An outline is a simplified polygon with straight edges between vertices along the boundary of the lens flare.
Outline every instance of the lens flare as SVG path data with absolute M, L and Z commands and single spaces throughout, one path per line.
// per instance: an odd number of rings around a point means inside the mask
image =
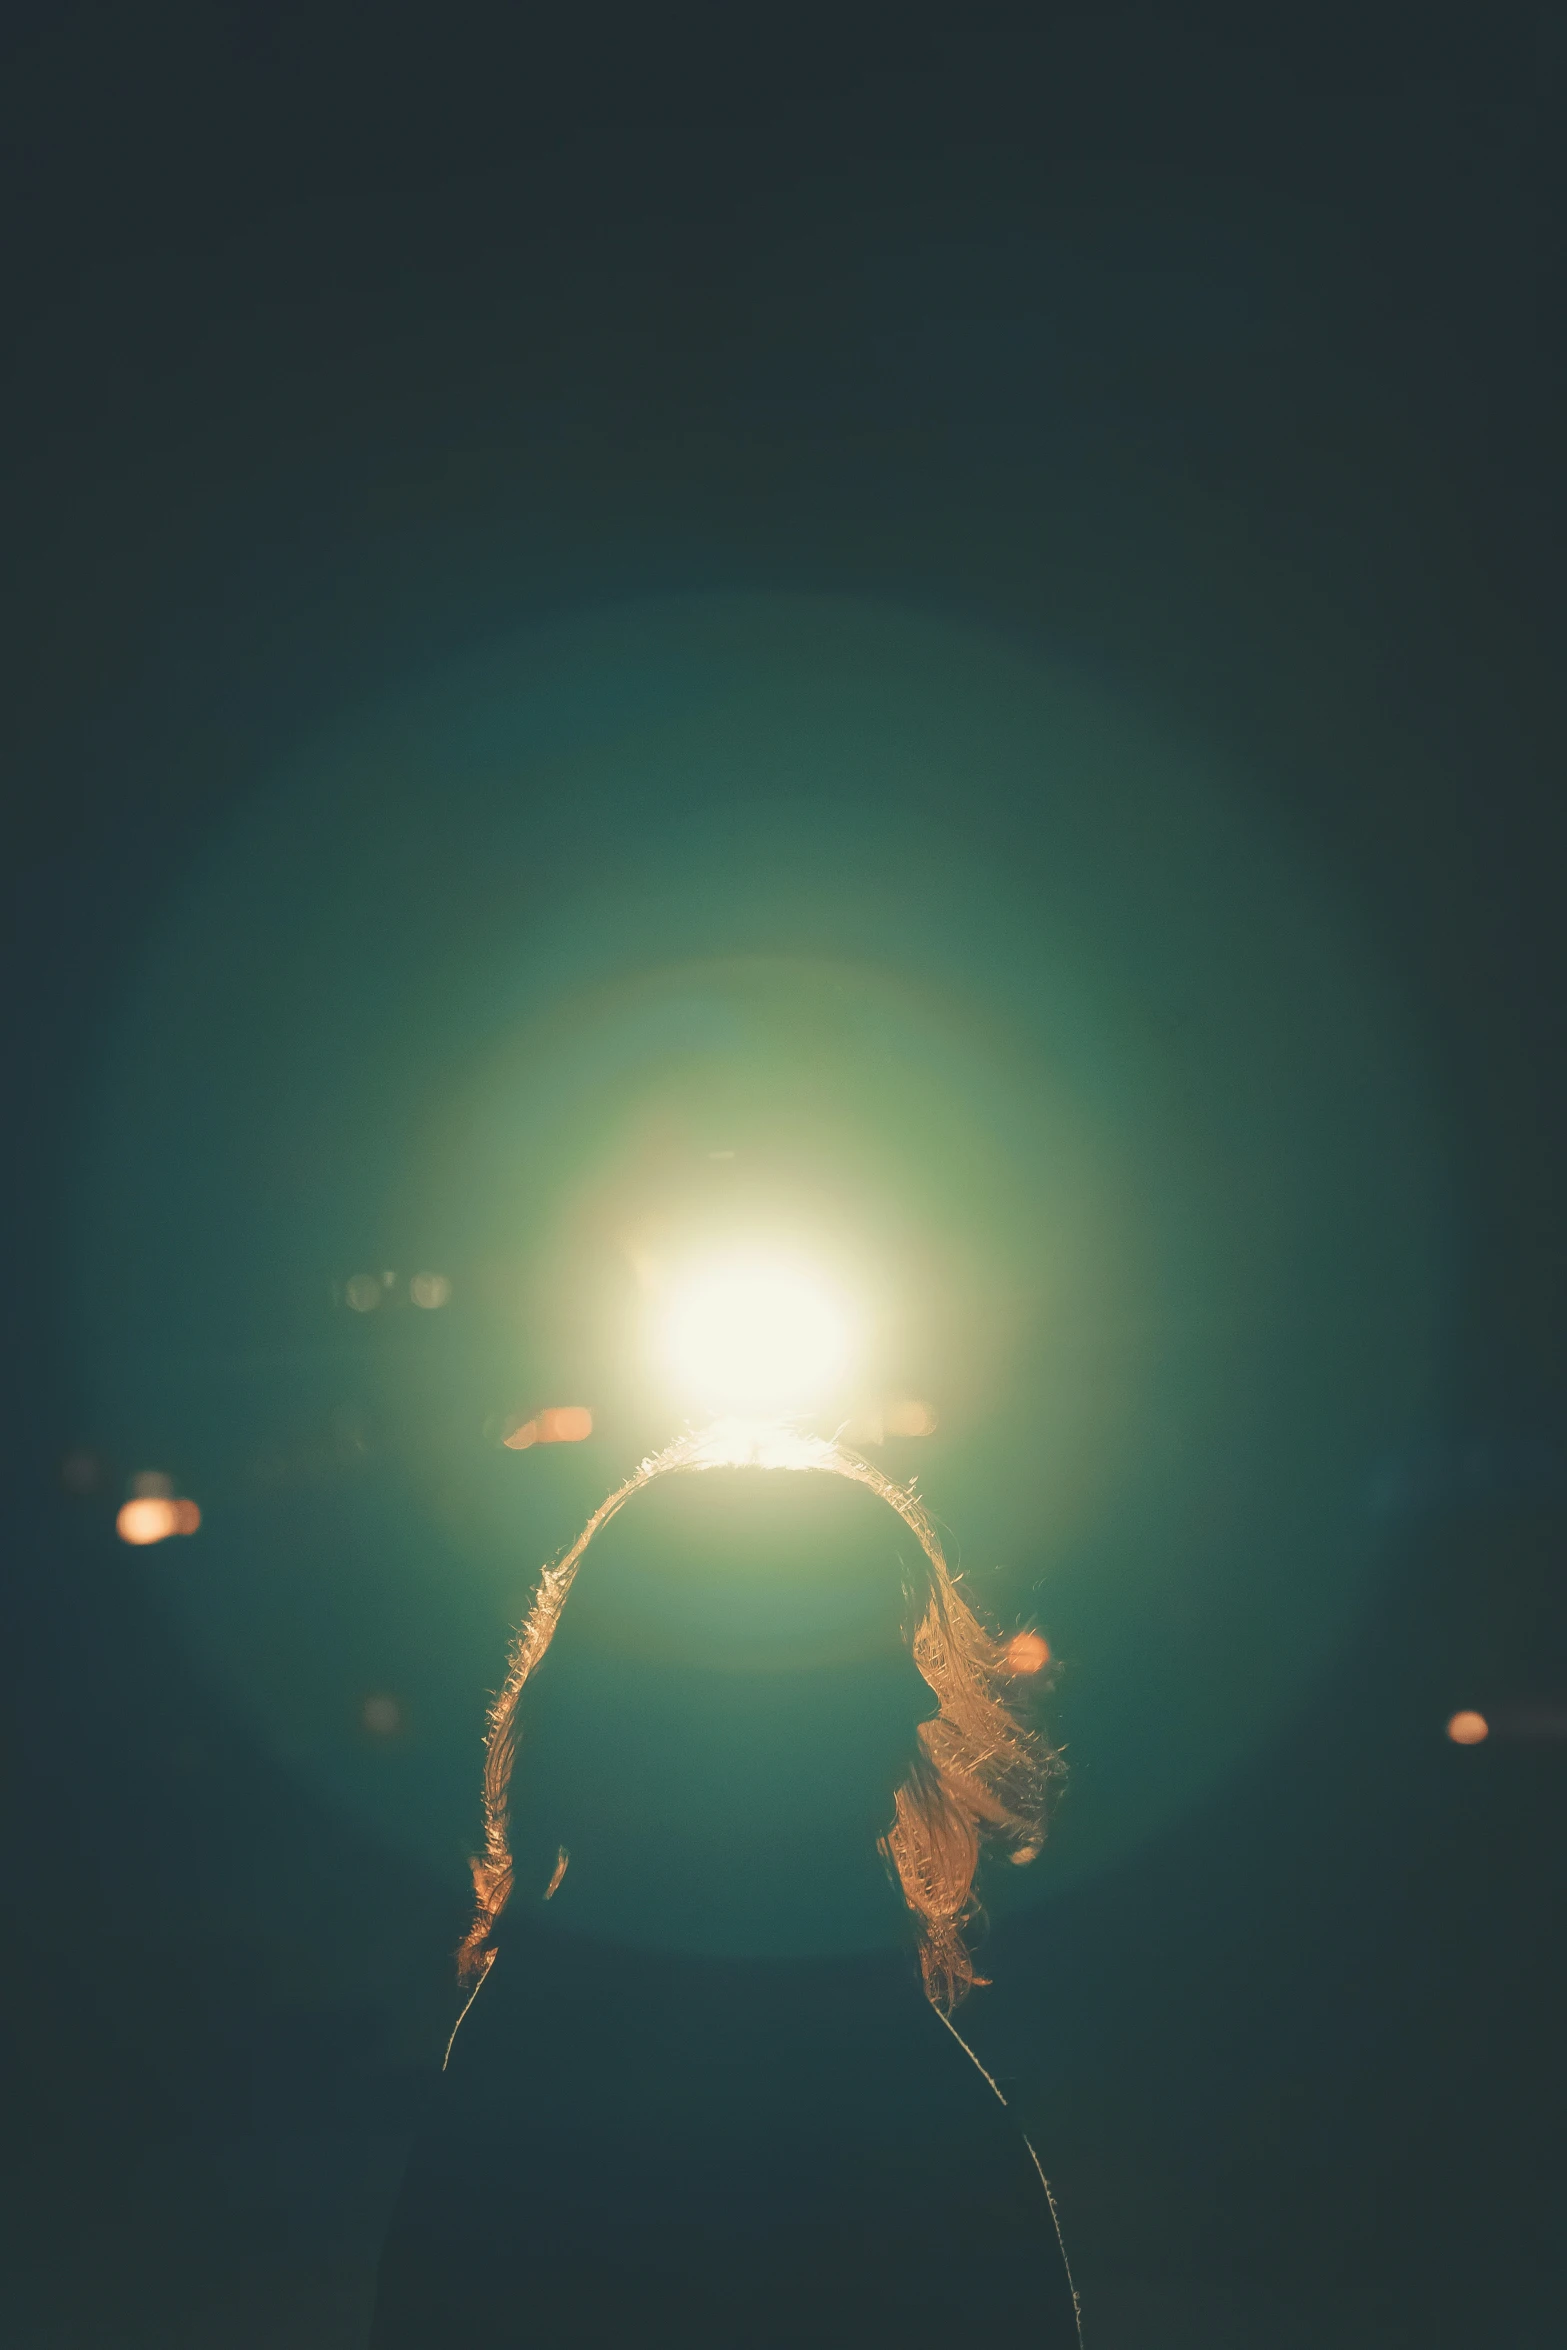
M 851 1348 L 848 1316 L 810 1272 L 785 1260 L 744 1257 L 708 1265 L 674 1287 L 666 1299 L 656 1338 L 660 1366 L 683 1400 L 710 1412 L 763 1418 L 795 1416 L 823 1408 L 832 1401 L 848 1367 Z

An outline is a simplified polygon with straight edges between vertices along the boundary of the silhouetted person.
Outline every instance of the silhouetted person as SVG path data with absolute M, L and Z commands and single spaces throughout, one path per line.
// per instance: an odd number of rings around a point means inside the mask
M 800 1467 L 709 1466 L 700 1438 L 672 1449 L 611 1498 L 538 1591 L 491 1719 L 478 1913 L 460 1958 L 474 1990 L 404 2185 L 382 2262 L 372 2350 L 519 2350 L 520 2345 L 669 2345 L 671 2350 L 990 2343 L 1076 2350 L 1074 2305 L 1043 2174 L 1011 2116 L 946 2017 L 975 1979 L 964 1939 L 979 1845 L 991 1837 L 1025 1858 L 1037 1851 L 1050 1750 L 1012 1711 L 1005 1653 L 956 1591 L 924 1513 L 874 1471 L 828 1445 L 791 1439 Z

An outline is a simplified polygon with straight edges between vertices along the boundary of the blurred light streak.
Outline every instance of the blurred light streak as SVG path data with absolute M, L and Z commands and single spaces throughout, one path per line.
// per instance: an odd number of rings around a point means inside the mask
M 1489 1736 L 1489 1725 L 1485 1717 L 1476 1711 L 1464 1709 L 1457 1712 L 1450 1718 L 1446 1726 L 1446 1736 L 1452 1743 L 1462 1746 L 1478 1745 Z
M 414 1304 L 422 1309 L 433 1310 L 441 1308 L 450 1300 L 451 1282 L 445 1275 L 428 1271 L 415 1274 L 410 1283 L 410 1294 Z
M 1017 1634 L 1008 1642 L 1005 1654 L 1007 1671 L 1015 1675 L 1031 1675 L 1043 1669 L 1050 1661 L 1050 1648 L 1043 1636 L 1034 1631 L 1024 1631 Z

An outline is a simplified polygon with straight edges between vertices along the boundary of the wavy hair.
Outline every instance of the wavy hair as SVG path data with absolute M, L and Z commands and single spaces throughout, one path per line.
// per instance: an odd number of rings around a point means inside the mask
M 973 1882 L 983 1847 L 999 1844 L 1018 1865 L 1035 1860 L 1043 1842 L 1047 1790 L 1061 1767 L 1058 1752 L 1021 1715 L 1013 1695 L 1019 1668 L 1008 1661 L 1011 1645 L 984 1623 L 959 1590 L 930 1519 L 915 1495 L 836 1442 L 787 1432 L 738 1445 L 720 1429 L 681 1439 L 647 1460 L 600 1504 L 565 1554 L 544 1572 L 510 1651 L 506 1677 L 488 1712 L 483 1783 L 483 1852 L 472 1859 L 476 1912 L 457 1954 L 460 1981 L 476 1984 L 495 1956 L 491 1937 L 514 1887 L 508 1808 L 522 1692 L 548 1650 L 583 1556 L 595 1535 L 632 1497 L 660 1476 L 731 1466 L 776 1467 L 836 1474 L 863 1486 L 892 1508 L 916 1538 L 926 1566 L 922 1609 L 917 1605 L 910 1644 L 914 1662 L 939 1703 L 934 1717 L 918 1725 L 918 1750 L 910 1771 L 895 1792 L 893 1817 L 879 1844 L 914 1918 L 925 1994 L 945 2014 L 986 1979 L 975 1973 L 966 1933 L 981 1912 Z

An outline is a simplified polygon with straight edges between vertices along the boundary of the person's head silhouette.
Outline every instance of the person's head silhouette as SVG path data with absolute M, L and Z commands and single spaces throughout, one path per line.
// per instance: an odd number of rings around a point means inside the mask
M 482 1974 L 519 1868 L 558 1880 L 557 1846 L 581 1854 L 579 1922 L 652 1921 L 654 1939 L 679 1941 L 682 1916 L 705 1947 L 808 1949 L 824 1930 L 823 1904 L 852 1912 L 859 1884 L 848 1857 L 882 1851 L 915 1923 L 927 1994 L 948 2009 L 977 1981 L 964 1935 L 981 1844 L 995 1839 L 1019 1862 L 1037 1853 L 1054 1753 L 1012 1704 L 1017 1674 L 1033 1670 L 1043 1645 L 998 1640 L 961 1595 L 920 1504 L 867 1463 L 823 1440 L 791 1437 L 775 1455 L 746 1462 L 696 1436 L 649 1461 L 604 1503 L 560 1562 L 543 1574 L 491 1713 L 485 1772 L 485 1853 L 473 1862 L 478 1910 L 458 1956 L 465 1979 Z M 527 1686 L 528 1778 L 512 1836 L 513 1783 L 523 1692 Z M 554 1646 L 568 1595 L 575 1591 L 569 1629 Z

